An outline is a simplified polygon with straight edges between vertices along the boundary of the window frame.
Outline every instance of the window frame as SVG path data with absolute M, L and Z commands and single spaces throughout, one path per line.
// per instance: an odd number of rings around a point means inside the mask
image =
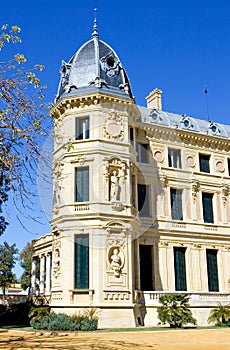
M 149 184 L 144 184 L 138 183 L 137 186 L 137 206 L 139 214 L 142 217 L 151 217 L 151 209 L 150 211 L 151 205 L 151 195 L 150 197 L 151 185 Z M 145 186 L 145 198 L 141 200 L 140 197 L 140 191 L 141 185 L 143 189 Z
M 187 282 L 186 263 L 186 252 L 187 248 L 185 247 L 180 247 L 174 246 L 173 249 L 174 264 L 175 282 L 175 290 L 178 291 L 187 291 Z M 180 265 L 179 267 L 178 263 L 179 261 Z M 183 260 L 182 258 L 183 256 Z
M 89 202 L 90 200 L 90 192 L 89 194 L 90 187 L 89 185 L 90 181 L 90 177 L 89 166 L 83 166 L 81 167 L 75 167 L 75 202 L 78 203 Z M 85 186 L 85 181 L 86 183 L 86 196 L 84 196 L 82 197 L 81 195 Z M 78 180 L 81 185 L 82 183 L 82 188 L 79 192 L 78 189 Z M 83 172 L 84 170 L 87 170 L 87 178 Z M 81 173 L 80 177 L 78 179 L 78 173 Z
M 218 250 L 216 249 L 206 249 L 206 254 L 207 270 L 208 284 L 208 288 L 209 292 L 219 292 L 219 283 L 218 264 Z M 215 259 L 212 258 L 215 256 Z
M 183 221 L 183 189 L 173 188 L 175 187 L 170 187 L 170 200 L 171 216 L 172 220 L 179 221 Z M 174 206 L 175 200 L 174 201 L 172 197 L 175 195 L 175 198 L 180 198 L 179 201 L 176 199 L 177 200 L 176 205 L 176 207 Z M 179 208 L 179 212 L 178 209 L 178 207 Z M 178 206 L 179 204 L 179 207 Z
M 89 234 L 76 234 L 74 238 L 74 289 L 81 290 L 88 290 L 89 288 Z
M 210 161 L 211 157 L 210 154 L 200 153 L 199 154 L 199 168 L 200 172 L 205 173 L 210 173 Z
M 80 116 L 75 118 L 75 140 L 78 141 L 83 141 L 89 139 L 90 136 L 89 133 L 90 120 L 89 116 Z M 83 123 L 85 120 L 87 125 L 85 130 L 84 131 L 83 124 Z
M 168 166 L 171 168 L 178 169 L 182 169 L 182 162 L 181 149 L 178 148 L 174 148 L 168 147 Z
M 214 222 L 214 215 L 213 204 L 214 194 L 209 192 L 202 191 L 202 201 L 203 219 L 204 223 L 213 224 Z M 212 205 L 207 208 L 206 206 L 210 204 L 206 204 L 207 203 L 211 203 L 211 204 Z M 208 212 L 211 208 L 211 210 L 208 214 Z M 205 197 L 206 195 L 206 199 Z M 209 202 L 208 201 L 209 199 Z
M 136 148 L 137 154 L 137 161 L 140 163 L 148 164 L 149 162 L 149 144 L 147 143 L 141 143 L 137 142 L 139 143 L 136 143 L 137 150 Z

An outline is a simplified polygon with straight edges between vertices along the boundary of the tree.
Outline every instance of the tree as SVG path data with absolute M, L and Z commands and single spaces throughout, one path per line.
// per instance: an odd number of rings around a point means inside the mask
M 196 325 L 197 321 L 192 315 L 192 313 L 189 307 L 189 296 L 186 294 L 167 294 L 163 295 L 159 298 L 159 302 L 163 305 L 158 307 L 157 306 L 158 317 L 163 324 L 168 323 L 171 328 L 181 328 L 188 323 Z
M 6 241 L 1 245 L 0 246 L 0 287 L 2 288 L 3 296 L 3 304 L 5 304 L 5 297 L 6 289 L 11 283 L 15 282 L 16 278 L 12 271 L 16 263 L 17 258 L 18 250 L 16 247 L 16 243 L 10 246 Z
M 32 243 L 30 243 L 28 242 L 24 249 L 20 252 L 19 256 L 20 262 L 21 267 L 25 270 L 24 271 L 20 279 L 22 288 L 25 289 L 31 284 L 31 272 L 32 266 L 33 248 Z
M 41 86 L 39 77 L 36 75 L 45 68 L 43 65 L 37 64 L 31 69 L 27 69 L 27 60 L 23 54 L 16 53 L 9 59 L 0 61 L 0 215 L 1 215 L 3 203 L 7 201 L 9 191 L 13 192 L 13 200 L 18 210 L 21 206 L 25 208 L 31 207 L 31 198 L 33 198 L 33 186 L 36 186 L 35 175 L 37 172 L 39 162 L 47 162 L 47 156 L 42 148 L 45 138 L 48 134 L 51 124 L 51 119 L 48 112 L 48 105 L 43 102 L 45 86 Z M 22 42 L 20 35 L 21 30 L 19 26 L 13 26 L 3 25 L 0 31 L 0 52 L 8 45 Z M 4 216 L 0 217 L 0 235 L 3 233 L 7 223 Z M 18 205 L 18 198 L 21 205 Z
M 227 325 L 230 319 L 230 307 L 229 305 L 225 305 L 225 306 L 220 303 L 218 303 L 218 306 L 210 311 L 210 315 L 208 319 L 208 323 L 216 322 L 215 323 L 215 325 L 218 326 L 223 325 Z

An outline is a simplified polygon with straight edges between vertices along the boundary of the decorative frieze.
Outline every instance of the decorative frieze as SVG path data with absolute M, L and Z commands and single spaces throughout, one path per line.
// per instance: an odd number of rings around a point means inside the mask
M 230 193 L 230 189 L 229 185 L 225 184 L 222 184 L 222 200 L 224 207 L 226 206 L 228 199 L 228 197 Z
M 200 185 L 198 180 L 194 179 L 193 178 L 192 185 L 192 197 L 194 202 L 196 201 L 197 195 L 200 189 Z
M 126 292 L 122 291 L 118 292 L 119 291 L 104 291 L 104 300 L 121 301 L 129 300 L 130 298 L 130 292 Z

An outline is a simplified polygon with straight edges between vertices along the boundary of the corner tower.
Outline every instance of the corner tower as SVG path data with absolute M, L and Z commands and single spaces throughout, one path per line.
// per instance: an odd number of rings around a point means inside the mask
M 57 311 L 61 308 L 70 313 L 85 307 L 95 307 L 100 309 L 100 327 L 111 326 L 128 327 L 136 324 L 133 310 L 135 283 L 133 258 L 134 254 L 134 238 L 138 232 L 140 224 L 136 214 L 135 165 L 136 153 L 130 141 L 133 137 L 132 126 L 140 115 L 133 97 L 128 77 L 116 52 L 107 44 L 100 40 L 95 18 L 92 38 L 80 48 L 68 63 L 62 62 L 61 77 L 56 100 L 51 112 L 55 126 L 55 137 L 53 170 L 54 180 L 54 200 L 52 221 L 53 233 L 53 269 L 51 305 Z

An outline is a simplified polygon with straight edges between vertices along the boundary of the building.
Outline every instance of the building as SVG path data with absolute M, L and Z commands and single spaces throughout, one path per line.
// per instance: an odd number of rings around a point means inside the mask
M 158 323 L 156 308 L 160 294 L 176 292 L 187 292 L 191 297 L 191 308 L 200 325 L 206 324 L 210 309 L 220 302 L 225 304 L 230 302 L 229 280 L 230 276 L 230 126 L 162 111 L 161 91 L 157 88 L 147 96 L 147 107 L 136 106 L 127 74 L 115 51 L 107 44 L 100 40 L 95 19 L 92 38 L 81 47 L 68 63 L 62 62 L 61 77 L 56 100 L 51 112 L 55 126 L 55 136 L 53 171 L 54 183 L 54 200 L 51 224 L 53 232 L 33 241 L 34 252 L 32 285 L 35 289 L 36 266 L 40 266 L 40 293 L 50 298 L 50 305 L 57 312 L 75 313 L 84 308 L 94 307 L 100 310 L 99 327 L 128 327 L 140 325 L 150 326 Z

